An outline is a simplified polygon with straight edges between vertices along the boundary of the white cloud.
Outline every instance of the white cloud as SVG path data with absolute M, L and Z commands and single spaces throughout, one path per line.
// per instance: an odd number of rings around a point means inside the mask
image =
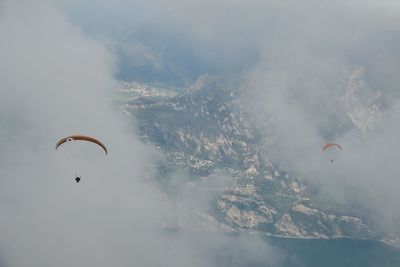
M 275 146 L 269 147 L 272 157 L 283 165 L 303 175 L 305 179 L 320 184 L 322 189 L 332 193 L 339 199 L 357 199 L 369 208 L 381 216 L 389 218 L 398 217 L 400 213 L 396 206 L 386 204 L 398 201 L 394 188 L 398 188 L 396 164 L 387 165 L 398 157 L 396 147 L 399 142 L 393 137 L 399 132 L 396 121 L 398 110 L 392 106 L 399 95 L 399 29 L 400 8 L 397 1 L 388 0 L 384 1 L 319 1 L 273 0 L 231 1 L 225 0 L 211 1 L 155 0 L 137 5 L 121 1 L 116 6 L 109 1 L 102 1 L 103 6 L 111 8 L 116 15 L 119 9 L 139 11 L 142 22 L 151 21 L 163 26 L 163 31 L 178 33 L 197 46 L 200 54 L 218 50 L 217 56 L 224 54 L 224 59 L 237 58 L 250 53 L 260 54 L 258 65 L 244 75 L 250 86 L 248 100 L 255 109 L 255 118 L 262 124 L 266 116 L 274 126 L 273 131 L 268 133 L 271 142 L 275 142 Z M 352 109 L 342 100 L 351 85 L 349 76 L 353 74 L 360 85 L 358 96 L 373 95 L 381 91 L 382 97 L 378 100 L 389 106 L 378 116 L 368 116 L 368 107 L 360 105 L 360 109 Z M 344 155 L 335 164 L 333 171 L 330 161 L 327 167 L 320 148 L 326 141 L 335 141 L 345 145 Z M 350 130 L 352 126 L 362 128 L 359 118 L 375 120 L 364 127 L 365 135 L 360 139 L 358 130 Z M 391 228 L 392 218 L 381 224 Z M 134 21 L 130 21 L 125 27 L 136 25 Z M 361 68 L 362 74 L 358 76 L 354 74 Z M 352 103 L 364 103 L 353 98 Z M 355 192 L 356 187 L 360 192 L 365 189 L 365 194 Z M 88 10 L 97 6 L 93 4 Z
M 400 200 L 394 188 L 398 188 L 400 182 L 395 178 L 400 169 L 396 166 L 395 161 L 398 156 L 398 142 L 395 137 L 400 131 L 396 123 L 400 114 L 396 106 L 396 100 L 399 96 L 398 77 L 393 71 L 399 68 L 398 60 L 399 54 L 395 47 L 399 45 L 398 32 L 393 27 L 399 19 L 400 9 L 390 5 L 356 1 L 345 3 L 338 2 L 327 4 L 326 8 L 312 0 L 303 6 L 277 13 L 275 17 L 281 15 L 285 23 L 275 29 L 281 32 L 266 36 L 263 48 L 263 57 L 258 65 L 245 77 L 249 85 L 248 100 L 254 110 L 254 117 L 260 124 L 267 122 L 273 126 L 267 129 L 268 137 L 272 144 L 269 148 L 274 161 L 297 173 L 307 181 L 319 185 L 321 190 L 339 201 L 356 202 L 372 212 L 365 215 L 375 221 L 388 231 L 398 231 L 395 224 L 400 215 L 400 209 L 394 204 Z M 323 155 L 322 145 L 330 140 L 344 145 L 344 151 L 333 164 Z
M 50 2 L 9 1 L 2 3 L 2 12 L 0 18 L 0 98 L 0 189 L 0 253 L 1 261 L 8 266 L 212 266 L 218 263 L 217 258 L 228 247 L 247 255 L 250 243 L 256 245 L 264 254 L 253 260 L 268 260 L 264 255 L 275 250 L 255 237 L 233 244 L 228 236 L 205 241 L 201 234 L 183 232 L 173 235 L 162 233 L 171 216 L 169 206 L 148 180 L 154 173 L 154 162 L 158 156 L 151 146 L 142 144 L 129 130 L 129 124 L 121 118 L 113 108 L 110 96 L 116 83 L 113 77 L 113 57 L 103 45 L 89 38 L 67 21 L 60 10 Z M 110 153 L 106 156 L 94 146 L 84 144 L 67 144 L 55 151 L 55 143 L 63 136 L 78 133 L 96 136 L 107 145 Z M 73 179 L 75 174 L 82 174 L 83 180 L 77 185 Z

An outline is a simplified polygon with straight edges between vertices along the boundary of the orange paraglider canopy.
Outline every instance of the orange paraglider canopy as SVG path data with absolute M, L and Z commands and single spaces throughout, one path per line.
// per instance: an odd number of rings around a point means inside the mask
M 324 145 L 323 150 L 324 151 L 329 148 L 333 147 L 337 147 L 341 150 L 343 150 L 343 149 L 339 144 L 333 143 L 328 143 Z
M 94 143 L 100 146 L 104 150 L 106 154 L 108 153 L 107 149 L 104 144 L 95 138 L 93 137 L 82 135 L 70 135 L 72 136 L 65 137 L 58 141 L 55 147 L 56 151 L 58 148 L 58 147 L 67 142 L 72 141 L 86 141 Z

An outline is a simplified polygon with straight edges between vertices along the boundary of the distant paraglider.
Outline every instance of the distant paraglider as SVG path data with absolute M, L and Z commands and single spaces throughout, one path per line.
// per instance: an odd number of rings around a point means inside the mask
M 328 143 L 324 145 L 322 150 L 325 151 L 335 149 L 343 150 L 342 146 L 338 144 L 334 143 Z M 334 161 L 332 157 L 331 159 L 331 163 L 335 162 Z

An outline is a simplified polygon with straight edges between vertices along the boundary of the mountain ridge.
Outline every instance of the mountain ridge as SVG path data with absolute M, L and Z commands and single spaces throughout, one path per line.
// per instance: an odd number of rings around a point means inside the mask
M 172 96 L 158 98 L 154 101 L 146 102 L 149 98 L 143 95 L 125 102 L 121 109 L 135 117 L 139 134 L 158 146 L 165 153 L 167 160 L 166 165 L 187 170 L 194 180 L 202 179 L 206 180 L 220 171 L 231 178 L 233 183 L 223 188 L 206 190 L 216 193 L 210 204 L 196 214 L 202 219 L 204 227 L 224 231 L 238 232 L 247 231 L 282 237 L 307 238 L 327 238 L 384 239 L 383 234 L 350 207 L 343 208 L 334 206 L 321 208 L 308 185 L 301 181 L 294 175 L 281 169 L 269 160 L 268 153 L 260 144 L 261 139 L 259 130 L 252 122 L 241 103 L 240 91 L 225 89 L 216 76 L 206 75 L 200 77 L 197 82 L 185 91 Z M 164 178 L 161 173 L 161 179 L 168 179 L 167 174 Z

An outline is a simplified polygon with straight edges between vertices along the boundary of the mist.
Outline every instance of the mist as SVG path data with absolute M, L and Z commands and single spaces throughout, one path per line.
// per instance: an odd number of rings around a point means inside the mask
M 0 258 L 2 266 L 215 266 L 221 265 L 219 254 L 234 250 L 227 258 L 238 257 L 239 265 L 244 262 L 277 265 L 283 253 L 256 237 L 216 235 L 210 239 L 204 237 L 202 233 L 183 230 L 171 235 L 164 231 L 173 219 L 171 204 L 154 185 L 155 163 L 162 156 L 151 145 L 142 143 L 134 134 L 132 123 L 122 117 L 112 104 L 112 92 L 118 85 L 114 77 L 115 69 L 115 58 L 106 45 L 96 40 L 74 25 L 57 2 L 3 1 L 0 10 L 0 58 L 0 183 Z M 58 140 L 71 134 L 87 134 L 96 137 L 106 145 L 110 154 L 106 156 L 102 150 L 88 144 L 65 144 L 56 151 L 54 147 Z M 83 175 L 79 185 L 74 182 L 75 175 Z
M 155 162 L 163 156 L 149 144 L 142 143 L 132 129 L 135 123 L 120 116 L 112 102 L 112 91 L 119 86 L 114 76 L 118 69 L 117 61 L 109 44 L 112 34 L 129 32 L 130 28 L 148 23 L 162 25 L 161 30 L 188 39 L 198 53 L 209 57 L 219 55 L 210 65 L 240 65 L 237 72 L 228 74 L 245 82 L 243 103 L 251 109 L 252 119 L 266 130 L 266 147 L 273 163 L 298 175 L 302 181 L 318 186 L 320 193 L 336 201 L 355 202 L 372 211 L 367 215 L 387 232 L 399 232 L 396 223 L 400 218 L 398 187 L 399 132 L 399 52 L 399 5 L 394 1 L 279 1 L 152 1 L 137 3 L 129 1 L 61 1 L 0 1 L 0 132 L 0 262 L 5 266 L 207 266 L 255 264 L 275 266 L 281 264 L 286 254 L 256 237 L 232 236 L 221 234 L 208 238 L 202 232 L 181 230 L 173 235 L 164 232 L 177 219 L 174 205 L 154 186 Z M 71 144 L 56 151 L 53 146 L 60 138 L 77 133 L 95 136 L 105 143 L 110 152 L 106 157 L 98 147 Z M 322 146 L 330 141 L 340 143 L 344 148 L 332 164 L 322 151 Z M 194 196 L 184 190 L 180 195 L 193 207 L 200 209 L 207 204 L 208 196 Z M 186 214 L 179 214 L 190 225 L 194 219 Z M 82 175 L 82 181 L 76 185 L 73 175 Z M 229 260 L 225 262 L 218 256 L 227 252 Z M 358 104 L 359 110 L 351 109 L 352 104 Z M 181 182 L 181 176 L 173 180 Z
M 215 71 L 213 63 L 227 66 L 228 76 L 240 79 L 245 83 L 243 102 L 249 109 L 255 122 L 265 128 L 266 146 L 273 163 L 288 171 L 295 173 L 305 182 L 318 186 L 321 194 L 340 202 L 355 203 L 368 211 L 367 217 L 388 232 L 399 232 L 396 223 L 400 215 L 400 211 L 395 204 L 400 200 L 395 190 L 399 187 L 397 166 L 395 159 L 399 158 L 397 147 L 399 143 L 395 137 L 399 134 L 398 119 L 399 113 L 398 104 L 400 96 L 399 83 L 399 31 L 400 7 L 397 1 L 292 1 L 209 1 L 155 0 L 139 6 L 132 5 L 133 12 L 141 14 L 123 25 L 127 28 L 148 23 L 161 25 L 160 30 L 167 33 L 172 33 L 190 41 L 198 53 L 204 57 L 213 56 L 220 62 L 207 61 L 210 65 L 210 72 Z M 344 147 L 343 153 L 338 154 L 333 165 L 321 149 L 326 142 L 336 142 Z M 117 6 L 103 0 L 102 5 L 131 7 L 126 1 L 119 1 Z M 232 72 L 231 65 L 241 65 Z M 117 7 L 111 14 L 120 14 Z M 85 20 L 89 25 L 91 20 L 89 15 Z
M 384 231 L 398 234 L 397 222 L 400 215 L 400 211 L 396 204 L 400 201 L 397 190 L 400 184 L 398 177 L 399 169 L 396 163 L 399 154 L 397 137 L 400 129 L 397 122 L 399 117 L 399 79 L 393 72 L 399 68 L 399 53 L 394 47 L 399 45 L 399 32 L 392 27 L 399 22 L 399 7 L 392 2 L 377 3 L 361 1 L 326 3 L 320 5 L 312 1 L 296 9 L 279 13 L 286 23 L 280 29 L 281 33 L 265 40 L 260 60 L 257 65 L 244 76 L 247 86 L 246 104 L 251 107 L 254 120 L 266 130 L 266 146 L 274 163 L 287 171 L 295 173 L 305 182 L 318 186 L 320 194 L 337 202 L 354 204 L 368 212 L 365 218 L 375 222 Z M 337 154 L 333 163 L 322 151 L 323 145 L 330 142 L 340 143 L 343 147 L 343 151 Z M 290 12 L 291 16 L 284 16 Z

